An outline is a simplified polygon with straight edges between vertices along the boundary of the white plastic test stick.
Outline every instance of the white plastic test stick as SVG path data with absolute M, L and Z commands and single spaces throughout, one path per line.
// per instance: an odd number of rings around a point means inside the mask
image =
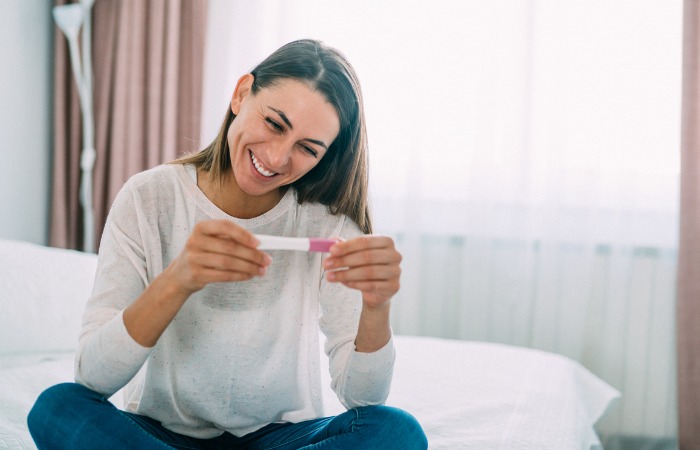
M 261 242 L 257 248 L 261 250 L 287 250 L 313 252 L 329 252 L 331 246 L 338 242 L 338 239 L 288 237 L 264 235 L 254 235 Z

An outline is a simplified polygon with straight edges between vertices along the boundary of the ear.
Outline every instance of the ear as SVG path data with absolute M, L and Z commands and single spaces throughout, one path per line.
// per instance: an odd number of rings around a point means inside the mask
M 246 74 L 239 79 L 235 88 L 231 102 L 231 109 L 234 115 L 238 115 L 243 101 L 247 96 L 251 94 L 251 90 L 254 80 L 254 76 L 251 74 Z

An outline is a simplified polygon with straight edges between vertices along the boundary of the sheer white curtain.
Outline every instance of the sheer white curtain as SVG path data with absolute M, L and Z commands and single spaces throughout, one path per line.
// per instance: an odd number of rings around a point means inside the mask
M 571 356 L 623 392 L 623 398 L 599 425 L 612 449 L 628 436 L 675 437 L 674 289 L 677 228 L 677 189 L 679 168 L 681 0 L 469 1 L 462 0 L 418 1 L 210 1 L 210 11 L 202 137 L 213 139 L 237 78 L 284 42 L 303 37 L 317 38 L 344 51 L 357 70 L 364 89 L 370 143 L 372 200 L 376 232 L 395 236 L 405 257 L 402 289 L 394 304 L 395 332 L 492 341 L 538 348 Z

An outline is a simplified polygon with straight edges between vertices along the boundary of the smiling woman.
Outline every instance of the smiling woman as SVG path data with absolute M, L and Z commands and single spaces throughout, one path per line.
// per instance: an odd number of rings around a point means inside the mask
M 286 177 L 287 183 L 295 188 L 299 202 L 317 201 L 329 206 L 333 213 L 346 214 L 356 222 L 365 233 L 370 233 L 372 229 L 368 206 L 367 141 L 361 89 L 353 69 L 341 54 L 330 48 L 322 53 L 308 41 L 298 41 L 304 45 L 284 46 L 238 81 L 224 120 L 215 139 L 203 152 L 181 159 L 180 163 L 191 163 L 207 172 L 210 182 L 220 183 L 232 164 L 247 167 L 249 158 L 257 160 L 257 165 L 274 162 L 268 156 L 274 154 L 290 160 L 283 162 L 304 161 L 309 164 L 302 178 L 299 173 Z M 232 143 L 240 144 L 240 136 L 244 121 L 252 126 L 246 132 L 260 131 L 265 124 L 271 133 L 278 135 L 264 138 L 268 142 L 253 149 L 237 149 Z M 233 121 L 240 112 L 245 116 L 240 123 Z M 284 147 L 281 152 L 274 151 L 271 145 Z M 274 172 L 276 167 L 267 166 L 268 174 Z M 293 157 L 300 149 L 304 158 Z M 303 97 L 296 95 L 302 92 L 309 94 Z M 230 148 L 230 157 L 224 153 Z M 290 110 L 282 111 L 283 105 Z
M 282 80 L 256 94 L 251 93 L 255 77 L 251 73 L 241 78 L 236 87 L 231 104 L 231 109 L 236 118 L 228 129 L 227 140 L 232 170 L 219 180 L 210 180 L 202 190 L 210 198 L 221 198 L 220 191 L 232 191 L 238 194 L 225 196 L 232 202 L 226 205 L 216 204 L 224 211 L 234 216 L 246 218 L 258 216 L 279 202 L 284 190 L 316 166 L 338 134 L 339 128 L 339 119 L 334 107 L 319 93 L 315 91 L 305 83 L 291 80 Z M 255 204 L 256 210 L 245 210 Z
M 28 417 L 29 429 L 39 449 L 90 449 L 98 440 L 102 448 L 237 448 L 255 446 L 284 449 L 309 448 L 426 449 L 427 441 L 421 426 L 408 412 L 384 405 L 391 385 L 395 354 L 389 319 L 391 301 L 399 288 L 401 256 L 391 238 L 368 234 L 371 230 L 367 200 L 367 151 L 361 93 L 353 69 L 341 53 L 316 41 L 302 40 L 285 44 L 238 81 L 217 139 L 201 152 L 133 176 L 120 191 L 110 212 L 102 238 L 93 292 L 87 303 L 75 368 L 76 383 L 52 386 L 40 396 Z M 274 250 L 263 252 L 256 235 L 335 239 L 326 253 Z M 332 388 L 347 411 L 325 418 L 321 395 L 319 328 L 324 337 Z M 103 400 L 126 386 L 128 410 L 122 412 Z M 135 424 L 146 433 L 132 433 Z

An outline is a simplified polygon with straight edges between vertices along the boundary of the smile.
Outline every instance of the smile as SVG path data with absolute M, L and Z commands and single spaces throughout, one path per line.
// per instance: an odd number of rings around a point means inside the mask
M 253 164 L 257 171 L 262 175 L 266 177 L 271 177 L 277 174 L 277 173 L 266 170 L 264 166 L 260 163 L 253 153 L 249 149 L 249 153 Z

